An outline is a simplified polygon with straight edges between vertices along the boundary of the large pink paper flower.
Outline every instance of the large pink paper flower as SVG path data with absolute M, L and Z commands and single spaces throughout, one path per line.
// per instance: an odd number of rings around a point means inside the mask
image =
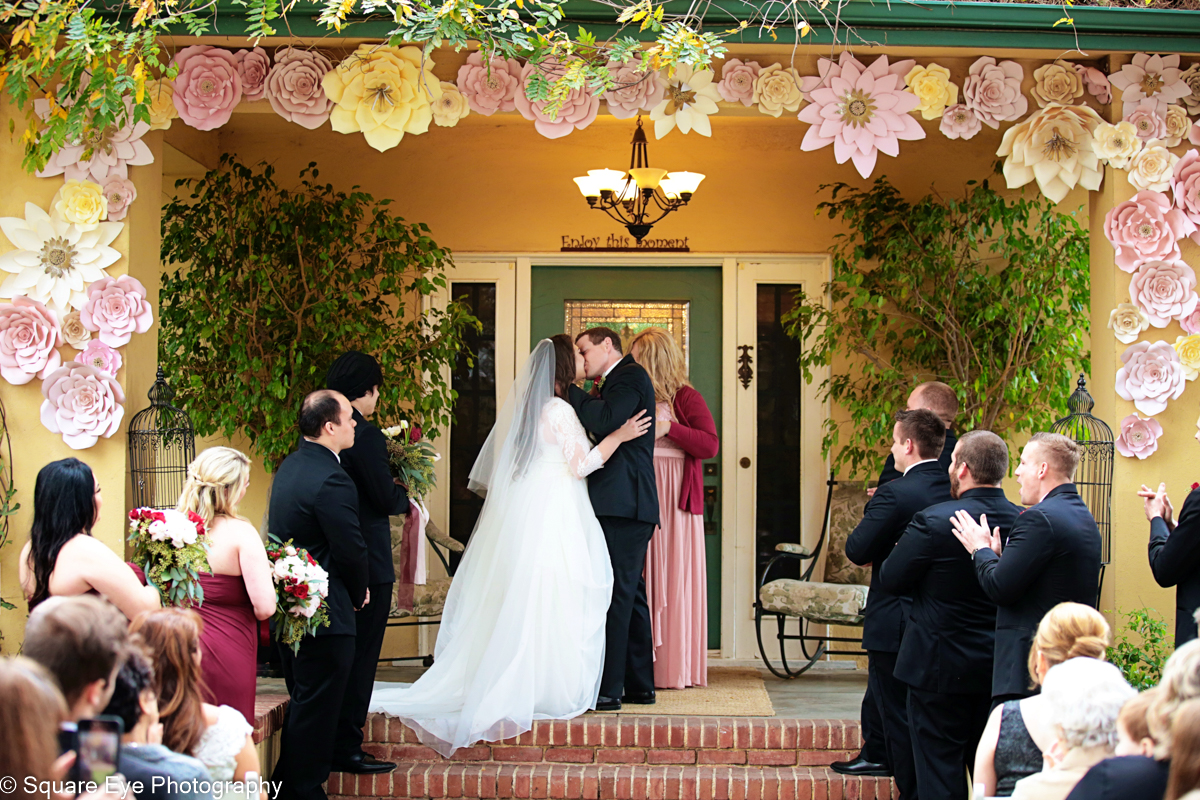
M 39 415 L 44 426 L 53 433 L 60 433 L 68 447 L 78 450 L 94 446 L 101 437 L 108 438 L 118 431 L 123 418 L 125 397 L 119 384 L 115 378 L 90 366 L 71 360 L 46 376 L 41 387 L 44 398 Z
M 817 88 L 828 88 L 830 80 L 841 75 L 843 68 L 848 64 L 854 64 L 860 72 L 863 68 L 862 63 L 849 51 L 843 51 L 836 62 L 829 59 L 819 58 L 817 67 L 818 73 L 814 81 L 811 76 L 804 77 L 802 89 L 804 99 L 811 102 L 810 92 Z M 881 69 L 900 78 L 899 85 L 904 86 L 906 77 L 916 64 L 915 59 L 905 59 L 891 64 L 888 60 L 885 54 L 872 63 L 872 69 Z
M 1116 449 L 1120 454 L 1126 457 L 1135 457 L 1141 460 L 1146 458 L 1157 450 L 1157 440 L 1164 433 L 1161 424 L 1153 419 L 1142 419 L 1136 413 L 1128 416 L 1120 422 L 1120 433 L 1115 443 Z
M 1102 104 L 1106 105 L 1111 102 L 1111 85 L 1107 76 L 1099 69 L 1076 63 L 1072 65 L 1083 81 L 1085 89 Z
M 1111 85 L 1120 92 L 1124 114 L 1129 114 L 1144 101 L 1150 101 L 1159 115 L 1165 117 L 1168 106 L 1191 94 L 1190 88 L 1182 79 L 1182 72 L 1179 68 L 1180 56 L 1176 54 L 1167 56 L 1138 53 L 1132 58 L 1132 63 L 1124 65 L 1120 70 L 1109 77 Z
M 1192 148 L 1175 165 L 1171 181 L 1171 187 L 1176 207 L 1194 223 L 1200 227 L 1200 152 Z M 1200 245 L 1200 236 L 1193 234 L 1193 239 Z
M 1028 101 L 1021 91 L 1021 84 L 1024 77 L 1024 70 L 1016 61 L 1005 61 L 998 64 L 994 58 L 983 56 L 973 63 L 963 84 L 962 96 L 965 104 L 985 124 L 996 130 L 1000 122 L 1017 120 L 1028 111 Z
M 1134 127 L 1137 135 L 1143 142 L 1164 137 L 1167 130 L 1165 118 L 1157 112 L 1156 104 L 1149 101 L 1143 101 L 1124 117 L 1124 121 L 1131 123 Z
M 603 94 L 609 113 L 616 119 L 629 119 L 644 111 L 649 111 L 661 100 L 666 84 L 658 71 L 643 72 L 638 70 L 635 63 L 609 61 L 607 66 L 618 88 Z
M 35 174 L 39 177 L 50 177 L 62 174 L 65 180 L 89 180 L 102 184 L 112 175 L 128 177 L 128 166 L 147 165 L 153 163 L 153 154 L 141 138 L 151 129 L 148 122 L 133 122 L 132 99 L 126 99 L 126 124 L 119 129 L 93 130 L 83 140 L 66 145 L 51 155 L 45 167 Z M 45 99 L 35 100 L 34 109 L 43 119 L 50 113 L 49 104 Z M 90 148 L 91 156 L 84 159 L 85 154 Z
M 10 304 L 0 306 L 0 377 L 15 385 L 22 385 L 31 381 L 35 375 L 41 379 L 61 365 L 61 359 L 57 347 L 62 346 L 63 340 L 57 315 L 40 302 L 19 296 Z
M 88 342 L 75 359 L 79 362 L 85 364 L 109 375 L 115 377 L 123 364 L 123 358 L 118 351 L 102 341 L 93 339 Z
M 1104 233 L 1116 250 L 1116 264 L 1120 269 L 1131 273 L 1144 263 L 1151 261 L 1174 261 L 1181 258 L 1178 240 L 1196 231 L 1196 225 L 1179 210 L 1172 208 L 1171 198 L 1162 192 L 1143 191 L 1110 210 L 1105 218 Z
M 810 90 L 811 103 L 799 112 L 799 119 L 811 124 L 800 146 L 806 152 L 833 144 L 837 164 L 853 161 L 861 176 L 868 179 L 874 170 L 879 152 L 895 157 L 899 152 L 899 140 L 917 140 L 925 138 L 925 131 L 908 112 L 916 108 L 919 102 L 916 96 L 904 90 L 903 78 L 890 71 L 886 58 L 880 57 L 867 68 L 855 59 L 848 59 L 840 65 L 840 74 L 828 79 L 828 86 Z
M 100 340 L 112 347 L 127 345 L 133 333 L 145 333 L 153 324 L 153 312 L 148 300 L 145 287 L 136 279 L 126 275 L 118 278 L 107 277 L 89 285 L 87 292 L 87 299 L 81 311 L 81 321 L 88 330 L 98 332 Z
M 493 58 L 485 65 L 481 52 L 473 52 L 467 59 L 466 63 L 458 69 L 457 84 L 460 93 L 466 98 L 472 111 L 482 115 L 489 116 L 499 111 L 504 112 L 516 110 L 516 95 L 522 91 L 522 66 L 514 59 Z
M 333 69 L 332 63 L 323 55 L 315 51 L 292 48 L 280 48 L 275 55 L 275 63 L 266 79 L 265 94 L 271 106 L 278 115 L 309 130 L 314 130 L 322 125 L 328 119 L 334 104 L 326 95 L 322 86 L 323 77 Z
M 1146 314 L 1152 326 L 1160 328 L 1166 327 L 1172 319 L 1181 319 L 1189 316 L 1195 311 L 1200 300 L 1196 293 L 1197 278 L 1192 268 L 1182 261 L 1151 261 L 1145 263 L 1133 274 L 1129 288 L 1131 298 Z
M 724 65 L 721 79 L 717 85 L 718 92 L 725 102 L 738 102 L 747 107 L 753 104 L 754 87 L 762 66 L 754 61 L 742 61 L 738 59 L 730 59 Z
M 271 59 L 265 50 L 260 47 L 249 49 L 238 50 L 234 54 L 237 62 L 242 88 L 242 99 L 246 101 L 256 101 L 265 98 L 266 81 L 271 68 Z
M 174 81 L 173 101 L 182 122 L 199 130 L 212 130 L 226 124 L 230 119 L 233 109 L 242 99 L 242 82 L 238 66 L 238 60 L 233 53 L 214 46 L 194 45 L 179 51 L 172 60 L 180 69 Z
M 527 64 L 521 71 L 521 85 L 515 96 L 515 108 L 528 120 L 534 121 L 536 130 L 548 139 L 562 138 L 575 130 L 583 130 L 595 120 L 599 111 L 600 97 L 592 93 L 587 86 L 571 90 L 554 118 L 545 110 L 548 101 L 530 101 L 526 94 L 526 88 L 535 71 L 541 70 L 549 76 L 557 76 L 564 68 L 555 59 L 548 59 L 541 64 Z
M 1181 396 L 1187 383 L 1177 352 L 1172 345 L 1164 341 L 1152 343 L 1140 342 L 1130 347 L 1120 356 L 1124 366 L 1119 369 L 1116 376 L 1116 392 L 1123 399 L 1134 402 L 1135 408 L 1148 416 L 1152 416 L 1166 409 L 1168 401 Z

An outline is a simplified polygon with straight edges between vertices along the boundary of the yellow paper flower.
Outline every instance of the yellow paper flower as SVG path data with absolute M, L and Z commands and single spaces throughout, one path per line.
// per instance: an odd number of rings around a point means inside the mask
M 1165 139 L 1166 147 L 1176 147 L 1184 140 L 1188 138 L 1192 123 L 1185 108 L 1180 105 L 1173 105 L 1168 107 L 1165 122 L 1166 132 Z
M 99 227 L 100 222 L 107 217 L 107 199 L 99 185 L 88 181 L 70 179 L 65 181 L 52 202 L 52 213 L 68 223 L 75 225 L 80 231 L 91 231 Z
M 1186 381 L 1196 380 L 1200 373 L 1200 333 L 1178 337 L 1174 346 L 1179 358 Z
M 780 64 L 773 64 L 761 69 L 753 85 L 752 103 L 756 103 L 762 113 L 778 118 L 784 111 L 797 112 L 803 99 L 802 88 L 802 79 L 795 68 L 785 68 Z
M 1044 107 L 1053 102 L 1063 105 L 1072 105 L 1084 95 L 1085 90 L 1082 78 L 1073 66 L 1058 61 L 1038 68 L 1034 70 L 1035 84 L 1031 92 L 1040 107 Z
M 916 66 L 909 71 L 905 78 L 907 90 L 918 98 L 919 103 L 915 111 L 920 111 L 923 119 L 930 120 L 941 118 L 946 108 L 955 105 L 958 100 L 958 87 L 950 81 L 950 70 L 935 63 L 926 67 Z
M 398 145 L 405 133 L 424 134 L 433 120 L 431 104 L 442 96 L 441 82 L 432 74 L 433 60 L 422 57 L 421 49 L 414 46 L 398 47 L 364 44 L 324 77 L 322 84 L 326 94 L 335 104 L 330 117 L 333 130 L 342 133 L 362 132 L 368 144 L 381 153 Z
M 442 90 L 442 96 L 432 104 L 432 113 L 435 124 L 442 127 L 455 127 L 461 119 L 465 118 L 471 111 L 467 100 L 459 91 L 455 84 L 443 81 L 440 85 Z
M 165 78 L 146 82 L 146 96 L 150 103 L 150 130 L 164 130 L 170 128 L 173 120 L 179 117 L 173 101 L 174 93 L 173 82 Z

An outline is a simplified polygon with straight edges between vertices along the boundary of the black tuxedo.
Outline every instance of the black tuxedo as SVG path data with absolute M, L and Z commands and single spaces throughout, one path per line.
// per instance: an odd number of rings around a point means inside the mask
M 938 459 L 944 471 L 948 472 L 951 464 L 953 451 L 958 441 L 956 435 L 952 429 L 947 429 L 945 443 L 941 454 Z M 889 452 L 876 486 L 881 486 L 902 476 L 901 472 L 895 468 L 894 456 Z
M 385 437 L 381 431 L 354 409 L 352 414 L 356 424 L 354 446 L 340 453 L 341 463 L 357 489 L 359 522 L 367 547 L 370 602 L 356 614 L 356 636 L 354 661 L 339 722 L 334 761 L 343 762 L 362 752 L 363 731 L 391 604 L 392 586 L 395 580 L 391 543 L 390 516 L 406 513 L 410 507 L 405 489 L 395 483 L 390 471 Z
M 271 533 L 304 549 L 329 573 L 329 591 L 326 601 L 331 625 L 302 640 L 298 654 L 294 655 L 289 646 L 281 646 L 281 660 L 290 697 L 283 726 L 278 774 L 283 783 L 280 793 L 282 800 L 325 800 L 322 785 L 329 776 L 337 730 L 335 723 L 342 706 L 355 652 L 356 608 L 363 605 L 369 578 L 367 547 L 359 527 L 357 490 L 335 454 L 322 445 L 302 440 L 298 449 L 284 460 L 275 476 L 270 499 L 269 522 Z
M 1158 584 L 1165 588 L 1177 585 L 1176 605 L 1175 648 L 1197 637 L 1197 625 L 1193 615 L 1200 606 L 1200 490 L 1193 489 L 1187 497 L 1179 513 L 1175 531 L 1170 531 L 1161 516 L 1151 520 L 1151 536 L 1149 544 L 1149 558 L 1151 569 Z
M 1137 755 L 1108 758 L 1091 767 L 1070 793 L 1065 800 L 1127 800 L 1134 798 L 1149 800 L 1161 800 L 1166 793 L 1170 764 L 1169 760 L 1159 761 L 1147 756 Z
M 1027 661 L 1032 641 L 1041 620 L 1050 609 L 1062 602 L 1075 602 L 1096 607 L 1101 553 L 1101 537 L 1095 521 L 1073 484 L 1067 483 L 1052 489 L 1040 503 L 1022 512 L 1013 526 L 999 556 L 987 548 L 980 549 L 974 556 L 975 572 L 983 591 L 998 606 L 992 692 L 994 698 L 1028 696 L 1032 693 Z
M 872 574 L 864 623 L 863 646 L 868 652 L 868 688 L 879 709 L 887 744 L 888 759 L 902 796 L 906 800 L 916 797 L 916 777 L 906 708 L 908 688 L 894 677 L 895 664 L 911 603 L 909 596 L 889 593 L 879 582 L 879 568 L 874 568 Z M 905 475 L 882 486 L 867 503 L 863 519 L 847 539 L 846 556 L 857 565 L 881 564 L 890 554 L 914 516 L 927 507 L 951 499 L 948 473 L 936 460 L 912 466 Z
M 659 520 L 659 501 L 653 464 L 655 399 L 652 383 L 644 368 L 627 355 L 614 366 L 603 381 L 597 398 L 572 385 L 568 398 L 585 429 L 599 441 L 614 431 L 642 409 L 653 422 L 645 435 L 620 445 L 601 469 L 587 477 L 591 502 L 605 535 L 614 574 L 613 592 L 606 624 L 605 663 L 599 691 L 600 696 L 619 699 L 624 692 L 643 693 L 654 690 L 652 633 L 643 573 L 648 543 Z
M 1001 488 L 978 488 L 965 491 L 959 499 L 932 506 L 916 514 L 891 554 L 878 569 L 880 585 L 890 592 L 912 594 L 912 607 L 897 658 L 895 677 L 910 686 L 908 710 L 920 796 L 964 800 L 969 796 L 963 768 L 973 769 L 975 751 L 989 715 L 995 635 L 996 606 L 981 590 L 969 555 L 954 535 L 950 519 L 958 509 L 966 510 L 975 519 L 986 513 L 990 527 L 999 527 L 1005 537 L 1022 509 L 1008 501 Z

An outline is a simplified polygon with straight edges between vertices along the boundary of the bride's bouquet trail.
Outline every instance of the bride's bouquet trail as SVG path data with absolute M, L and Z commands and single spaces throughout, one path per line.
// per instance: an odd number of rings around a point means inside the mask
M 183 513 L 173 509 L 159 510 L 142 506 L 129 512 L 130 527 L 129 542 L 133 548 L 133 560 L 143 568 L 148 582 L 157 588 L 171 605 L 185 607 L 202 605 L 204 597 L 203 589 L 199 581 L 199 573 L 211 571 L 207 560 L 208 548 L 205 525 L 201 517 L 192 512 Z
M 389 463 L 393 476 L 402 481 L 407 488 L 410 498 L 425 498 L 435 485 L 434 465 L 441 457 L 427 441 L 422 440 L 422 431 L 419 425 L 411 425 L 406 419 L 397 425 L 383 429 L 389 458 Z
M 319 627 L 328 627 L 330 623 L 325 599 L 328 593 L 328 574 L 305 549 L 295 547 L 290 539 L 285 542 L 270 533 L 267 554 L 272 564 L 272 574 L 277 594 L 277 609 L 273 617 L 276 640 L 289 646 L 295 655 L 298 651 L 302 638 L 307 635 L 314 635 Z

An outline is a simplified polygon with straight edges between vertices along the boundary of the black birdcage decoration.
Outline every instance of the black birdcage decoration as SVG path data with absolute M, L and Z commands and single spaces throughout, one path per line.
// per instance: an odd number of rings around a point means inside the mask
M 160 365 L 154 384 L 147 393 L 152 405 L 134 415 L 129 425 L 128 442 L 134 507 L 174 508 L 183 489 L 188 467 L 195 455 L 195 437 L 192 423 L 187 413 L 169 403 L 174 394 L 167 383 Z
M 1090 413 L 1095 401 L 1086 389 L 1086 376 L 1081 374 L 1077 383 L 1077 387 L 1068 400 L 1069 415 L 1055 422 L 1052 427 L 1053 432 L 1065 435 L 1075 441 L 1081 449 L 1081 459 L 1076 471 L 1075 484 L 1082 498 L 1094 517 L 1102 537 L 1102 565 L 1110 564 L 1111 548 L 1111 498 L 1115 455 L 1113 433 L 1108 425 Z

